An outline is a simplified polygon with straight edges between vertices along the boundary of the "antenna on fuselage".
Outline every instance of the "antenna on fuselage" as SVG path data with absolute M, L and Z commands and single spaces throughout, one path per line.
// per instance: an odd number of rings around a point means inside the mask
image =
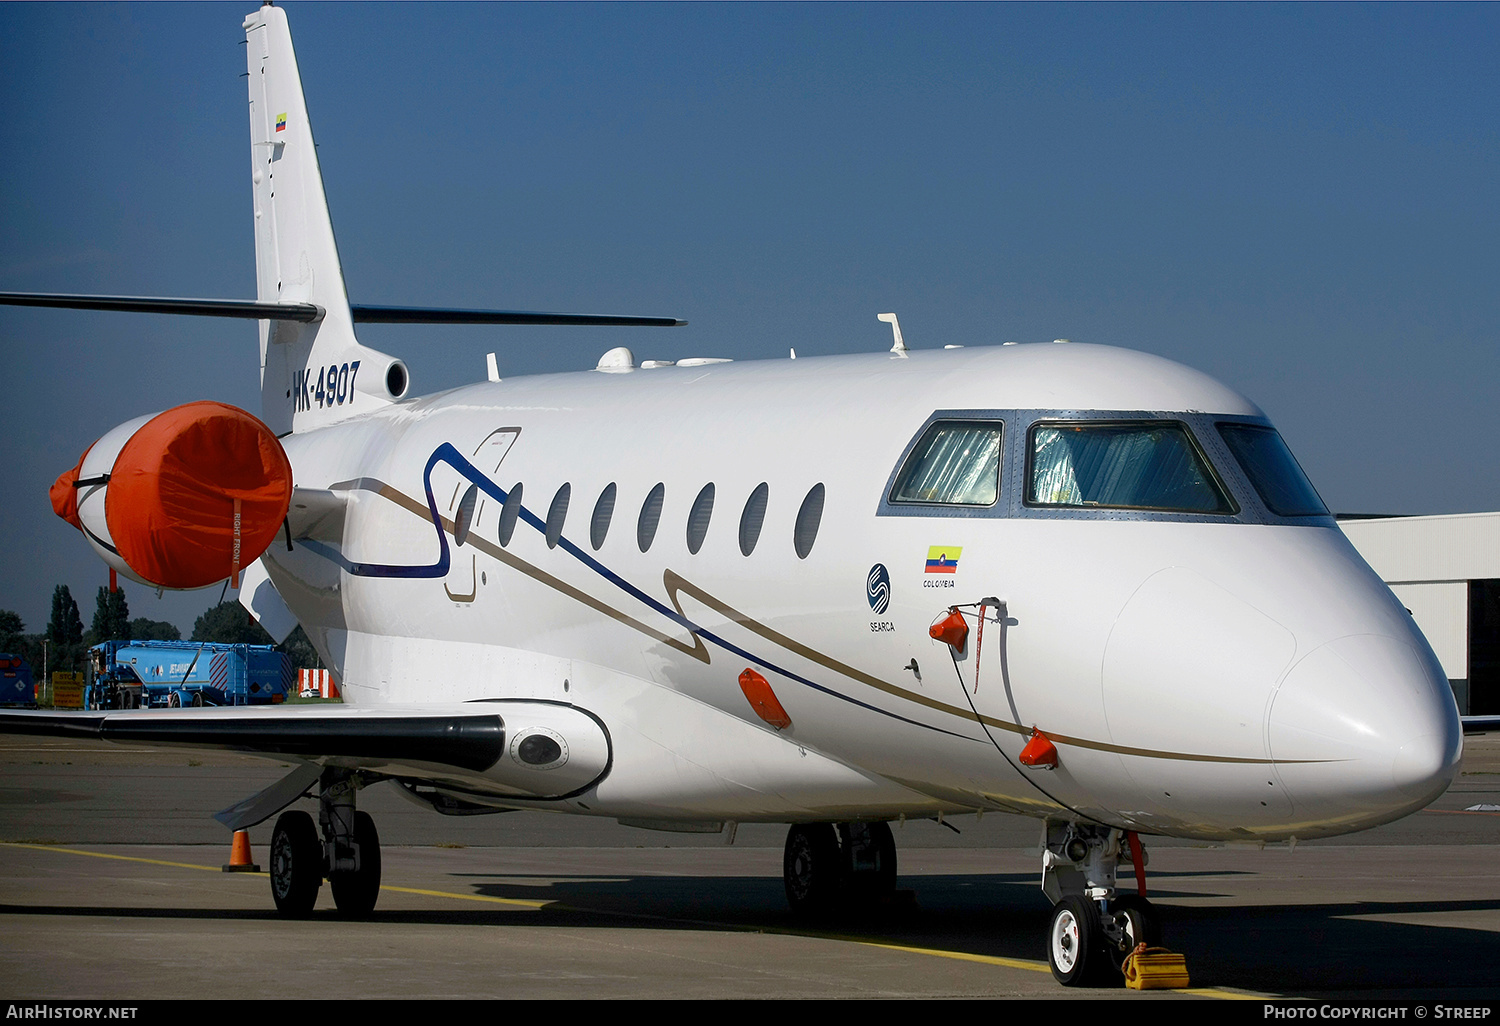
M 877 320 L 890 324 L 893 332 L 893 345 L 890 352 L 903 355 L 907 354 L 907 347 L 904 342 L 897 316 L 894 312 L 877 314 Z

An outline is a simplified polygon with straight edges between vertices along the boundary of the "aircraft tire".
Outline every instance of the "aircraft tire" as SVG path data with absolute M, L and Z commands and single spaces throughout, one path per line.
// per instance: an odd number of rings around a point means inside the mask
M 878 871 L 878 896 L 882 899 L 887 899 L 895 892 L 897 877 L 897 852 L 895 840 L 888 823 L 882 821 L 870 824 L 871 833 L 879 848 L 880 856 L 880 867 Z
M 310 815 L 301 811 L 287 811 L 278 818 L 273 834 L 270 859 L 270 876 L 273 899 L 279 912 L 289 918 L 305 918 L 314 908 L 323 877 L 323 852 L 316 828 Z
M 1125 931 L 1127 940 L 1124 948 L 1119 952 L 1117 960 L 1121 961 L 1140 943 L 1144 942 L 1149 947 L 1160 947 L 1163 943 L 1163 932 L 1160 914 L 1149 900 L 1137 894 L 1118 894 L 1111 904 L 1115 914 L 1126 916 Z
M 346 917 L 355 918 L 366 916 L 373 910 L 379 896 L 381 876 L 381 857 L 378 834 L 372 817 L 363 811 L 354 813 L 353 838 L 360 851 L 360 870 L 353 872 L 334 873 L 330 878 L 331 891 L 338 910 Z
M 787 899 L 793 913 L 799 915 L 817 914 L 829 910 L 837 901 L 843 880 L 842 858 L 833 825 L 828 823 L 793 824 L 789 831 L 784 854 L 784 882 Z
M 1065 986 L 1092 986 L 1098 982 L 1105 968 L 1113 968 L 1101 942 L 1104 937 L 1096 903 L 1075 894 L 1064 898 L 1054 906 L 1048 930 L 1047 952 L 1049 965 L 1055 979 Z

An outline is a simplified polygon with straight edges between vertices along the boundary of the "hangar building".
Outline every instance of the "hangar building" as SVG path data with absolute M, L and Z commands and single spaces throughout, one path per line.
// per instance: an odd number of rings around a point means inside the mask
M 1452 685 L 1462 715 L 1500 715 L 1500 512 L 1402 517 L 1339 517 L 1339 525 L 1350 541 L 1408 609 L 1434 649 Z

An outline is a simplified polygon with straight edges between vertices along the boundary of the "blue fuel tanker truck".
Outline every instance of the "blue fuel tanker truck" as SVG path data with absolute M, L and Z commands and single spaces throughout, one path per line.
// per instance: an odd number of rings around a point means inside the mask
M 90 709 L 113 709 L 272 704 L 284 702 L 295 674 L 287 656 L 271 647 L 261 645 L 147 641 L 108 641 L 91 647 L 84 706 Z

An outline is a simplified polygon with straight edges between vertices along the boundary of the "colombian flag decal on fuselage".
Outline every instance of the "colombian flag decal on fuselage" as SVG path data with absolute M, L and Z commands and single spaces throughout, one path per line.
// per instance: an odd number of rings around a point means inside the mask
M 925 572 L 929 574 L 939 573 L 944 574 L 955 574 L 962 551 L 961 546 L 933 546 L 929 548 L 925 568 Z
M 286 127 L 287 117 L 287 113 L 282 113 L 277 116 L 275 131 L 279 132 L 284 131 Z

